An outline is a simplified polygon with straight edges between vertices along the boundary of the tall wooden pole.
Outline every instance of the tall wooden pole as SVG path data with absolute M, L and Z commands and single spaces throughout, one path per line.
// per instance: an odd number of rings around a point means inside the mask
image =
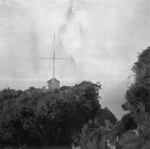
M 54 36 L 53 49 L 53 56 L 51 57 L 41 57 L 41 59 L 49 59 L 53 60 L 53 74 L 52 72 L 53 76 L 53 79 L 52 77 L 53 83 L 52 88 L 54 91 L 55 83 L 54 85 L 55 80 L 54 82 L 55 78 L 55 61 L 57 60 L 61 60 L 66 59 L 68 58 L 60 58 L 55 56 L 56 45 L 55 40 L 56 36 L 55 38 L 55 34 L 54 32 Z
M 54 44 L 53 57 L 53 91 L 54 89 L 54 85 L 55 73 L 55 32 L 54 34 Z

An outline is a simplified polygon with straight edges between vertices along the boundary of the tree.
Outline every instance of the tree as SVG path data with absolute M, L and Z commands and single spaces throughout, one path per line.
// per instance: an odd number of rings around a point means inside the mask
M 117 135 L 113 132 L 116 122 L 117 124 L 117 120 L 113 113 L 106 107 L 107 108 L 101 109 L 100 109 L 97 115 L 93 121 L 91 120 L 83 126 L 82 131 L 82 133 L 80 135 L 80 142 L 81 148 L 90 149 L 94 149 L 92 148 L 98 149 L 100 148 L 105 149 L 105 143 L 107 140 L 108 139 L 112 141 L 110 142 L 115 142 L 116 136 Z
M 70 87 L 64 87 L 57 90 L 51 91 L 43 91 L 43 89 L 38 89 L 31 87 L 24 91 L 18 91 L 9 89 L 0 91 L 0 119 L 1 117 L 0 126 L 0 144 L 5 145 L 7 144 L 13 146 L 13 145 L 18 146 L 26 145 L 30 146 L 30 145 L 34 146 L 38 144 L 39 145 L 55 145 L 61 144 L 65 145 L 69 144 L 73 140 L 74 136 L 80 132 L 83 125 L 89 121 L 89 119 L 94 119 L 101 107 L 99 103 L 99 92 L 101 88 L 101 85 L 90 82 L 85 81 Z
M 150 75 L 150 47 L 149 47 L 141 53 L 138 57 L 138 60 L 134 65 L 132 69 L 135 75 L 135 79 L 134 82 L 129 88 L 126 93 L 126 101 L 122 106 L 124 110 L 127 110 L 135 114 L 135 112 L 138 116 L 142 116 L 144 112 L 149 113 L 150 111 Z
M 126 102 L 122 105 L 123 109 L 128 111 L 130 112 L 126 118 L 129 118 L 125 120 L 127 120 L 130 118 L 136 123 L 137 127 L 137 134 L 139 142 L 138 143 L 138 147 L 135 148 L 142 148 L 147 141 L 150 141 L 149 134 L 150 134 L 149 131 L 150 126 L 148 125 L 150 121 L 149 122 L 150 112 L 150 47 L 146 48 L 143 52 L 139 54 L 138 59 L 138 61 L 133 64 L 132 70 L 134 74 L 134 82 L 131 84 L 126 92 Z M 127 126 L 132 128 L 131 121 L 130 121 Z M 133 129 L 135 126 L 134 124 Z

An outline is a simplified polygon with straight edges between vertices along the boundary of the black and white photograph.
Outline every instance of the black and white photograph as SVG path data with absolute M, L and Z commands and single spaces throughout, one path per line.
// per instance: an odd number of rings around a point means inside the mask
M 150 0 L 0 0 L 0 149 L 150 149 Z

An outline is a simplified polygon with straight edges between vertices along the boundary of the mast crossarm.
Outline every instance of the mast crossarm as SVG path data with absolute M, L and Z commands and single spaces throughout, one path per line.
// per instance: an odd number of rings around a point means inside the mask
M 66 58 L 53 58 L 43 57 L 39 58 L 42 59 L 68 59 Z

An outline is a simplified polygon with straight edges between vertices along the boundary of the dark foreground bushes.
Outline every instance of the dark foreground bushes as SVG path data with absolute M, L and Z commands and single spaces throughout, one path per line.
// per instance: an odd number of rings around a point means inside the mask
M 63 87 L 58 90 L 50 91 L 43 89 L 38 89 L 31 87 L 24 91 L 19 90 L 5 89 L 0 92 L 0 143 L 2 147 L 7 145 L 14 146 L 39 146 L 64 145 L 68 145 L 73 139 L 75 134 L 81 131 L 82 126 L 90 120 L 94 119 L 97 114 L 101 109 L 101 105 L 99 103 L 99 91 L 101 88 L 100 84 L 95 84 L 91 82 L 83 82 L 79 84 L 72 87 Z

